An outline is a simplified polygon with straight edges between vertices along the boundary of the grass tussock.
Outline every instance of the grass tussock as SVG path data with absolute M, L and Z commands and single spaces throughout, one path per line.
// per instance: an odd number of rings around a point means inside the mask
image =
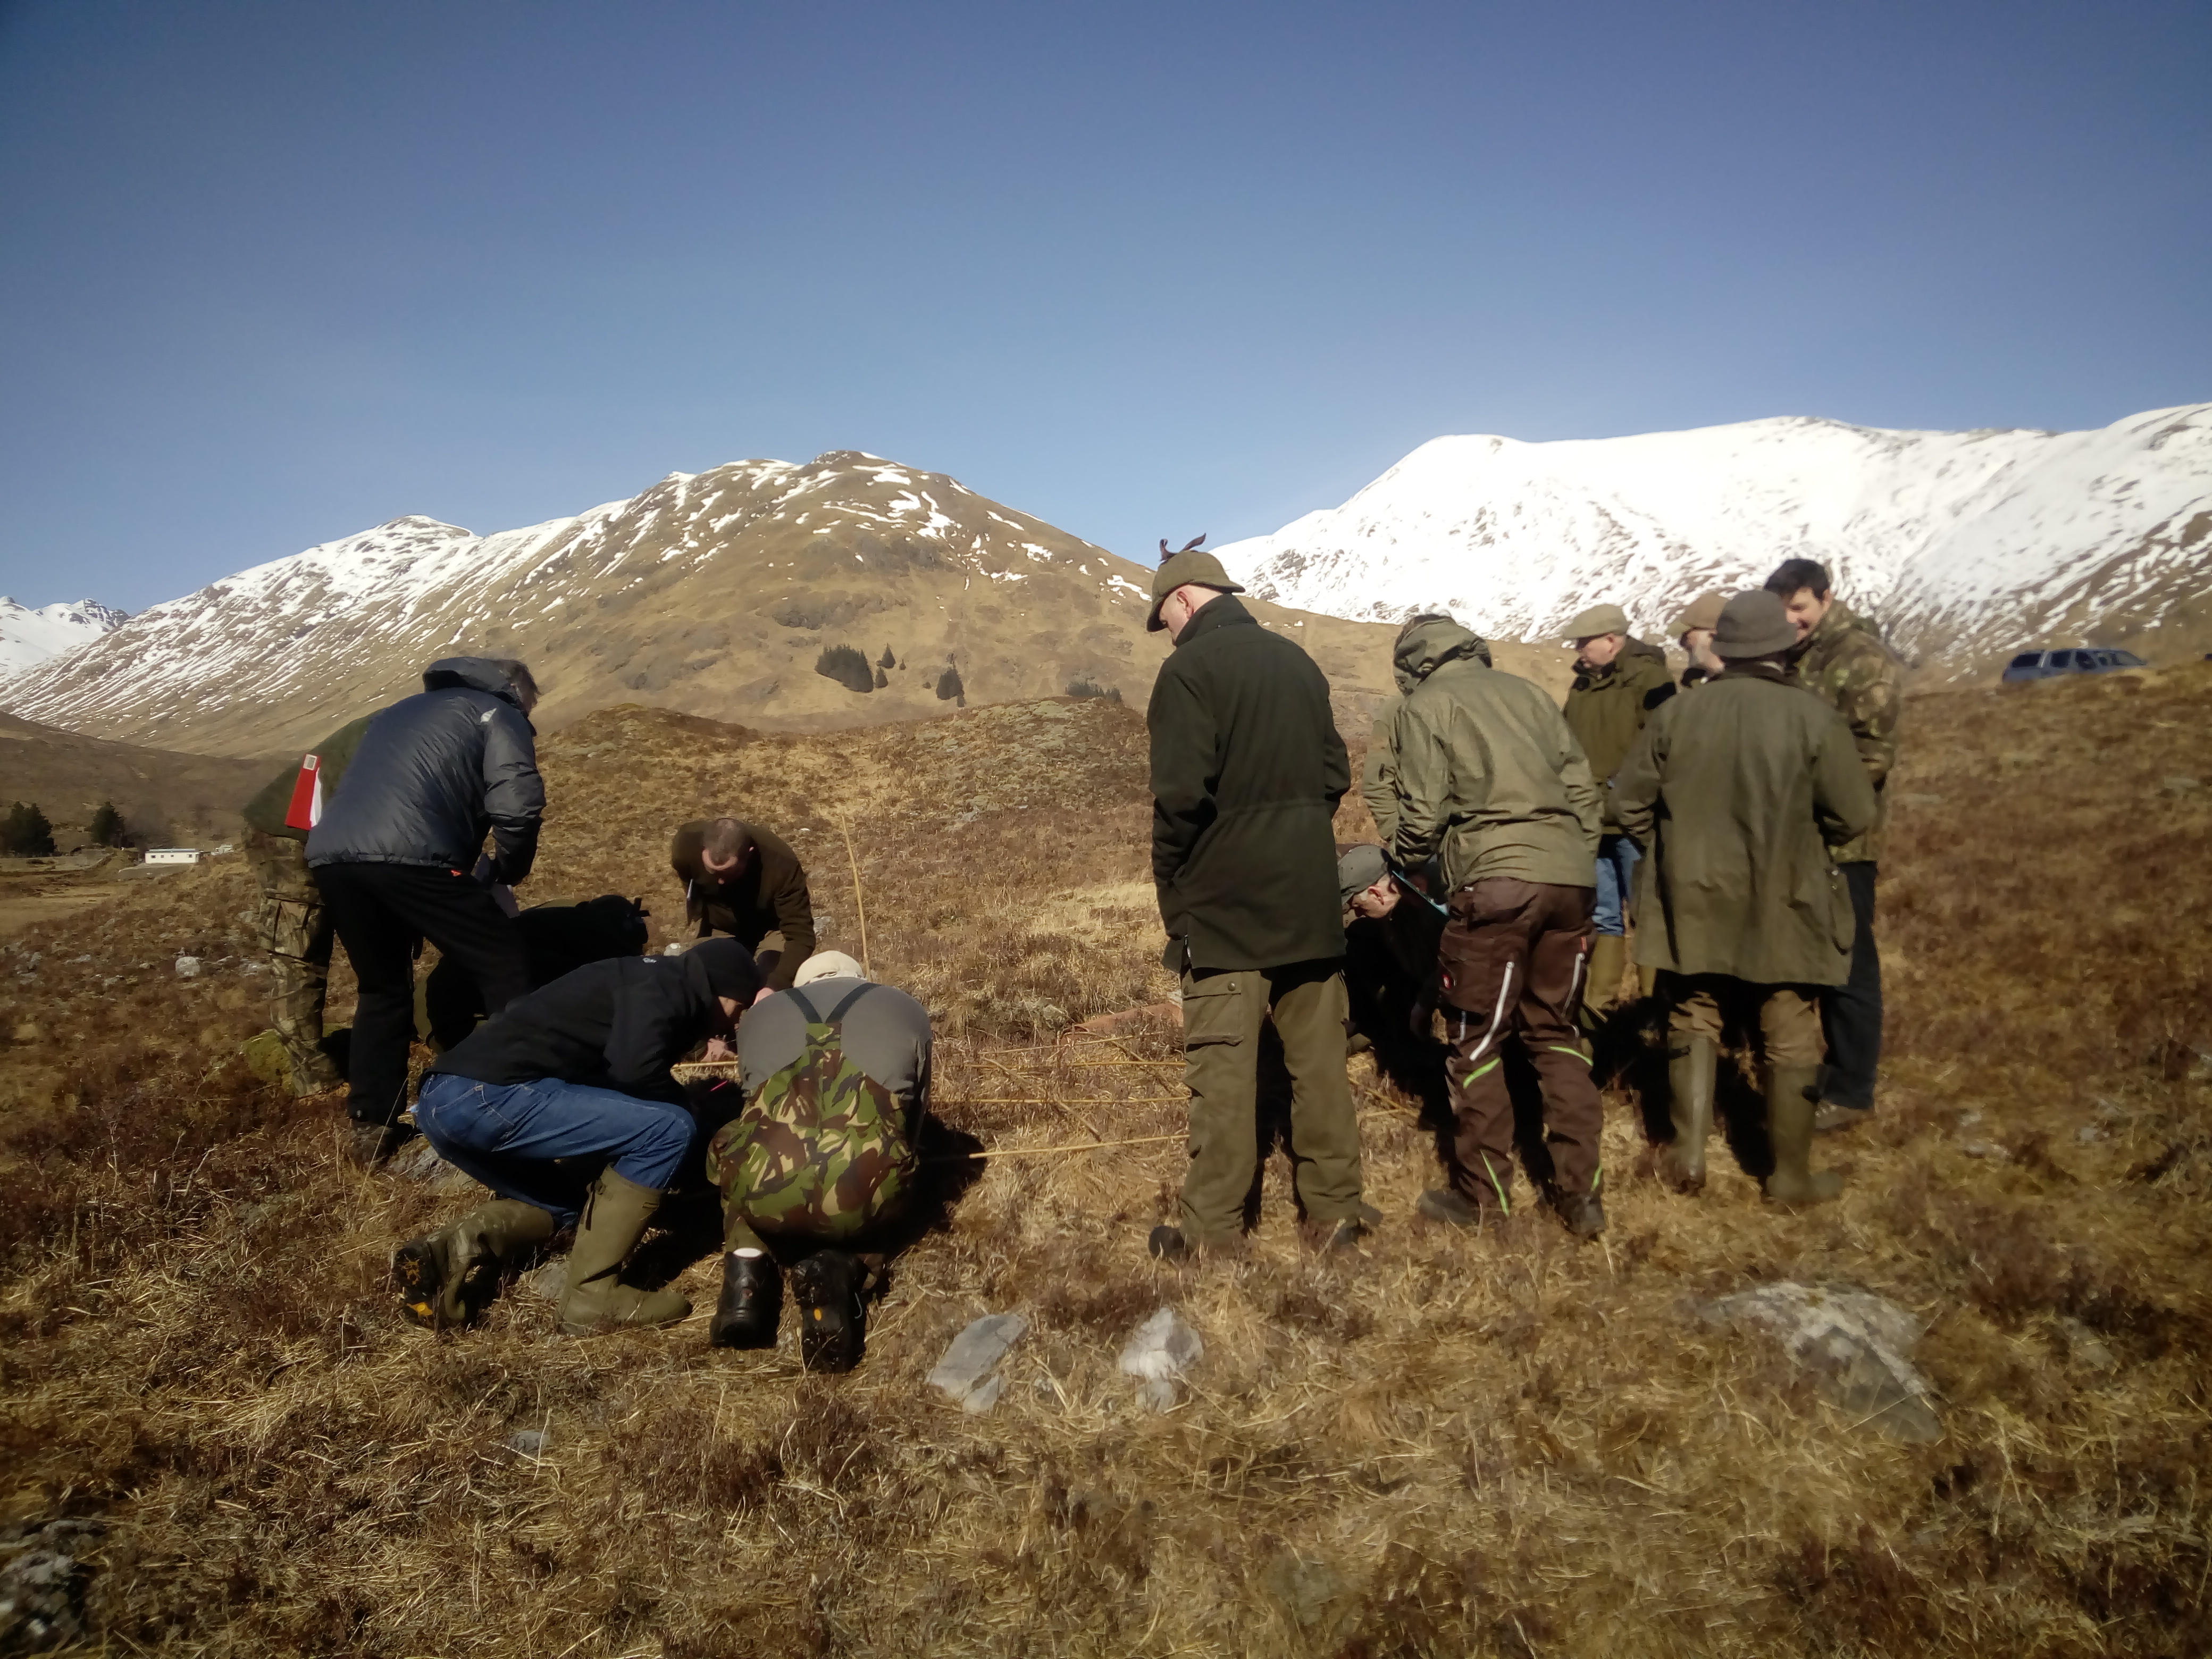
M 1472 1241 L 1412 1219 L 1434 1154 L 1416 1105 L 1356 1061 L 1370 1195 L 1389 1218 L 1364 1261 L 1324 1265 L 1297 1248 L 1282 1160 L 1270 1162 L 1254 1252 L 1244 1263 L 1177 1275 L 1143 1255 L 1182 1162 L 1176 1141 L 951 1165 L 872 1313 L 867 1363 L 842 1380 L 804 1376 L 793 1354 L 708 1352 L 712 1245 L 678 1226 L 652 1249 L 702 1310 L 673 1332 L 568 1341 L 524 1279 L 472 1330 L 437 1334 L 404 1324 L 382 1279 L 390 1249 L 471 1200 L 345 1165 L 331 1102 L 291 1103 L 251 1079 L 233 1055 L 258 1020 L 243 872 L 222 863 L 14 937 L 1 969 L 0 1047 L 0 1574 L 37 1559 L 82 1640 L 110 1652 L 616 1655 L 1028 1654 L 2182 1654 L 2210 1650 L 2206 1106 L 2212 1102 L 2205 793 L 2169 781 L 2212 778 L 2212 672 L 1917 697 L 1910 705 L 1882 903 L 1893 1032 L 1880 1118 L 1830 1152 L 1850 1182 L 1841 1204 L 1796 1217 L 1769 1212 L 1726 1152 L 1698 1201 L 1633 1176 L 1646 1115 L 1627 1064 L 1608 1097 L 1609 1233 L 1584 1247 L 1534 1213 Z M 777 738 L 633 708 L 594 715 L 544 745 L 553 801 L 536 897 L 645 893 L 668 927 L 681 915 L 664 852 L 673 823 L 712 809 L 754 814 L 800 846 L 831 944 L 859 953 L 848 830 L 878 972 L 926 996 L 943 1029 L 936 1149 L 1140 1140 L 1179 1131 L 1175 1044 L 1154 1027 L 1106 1041 L 1056 1040 L 1070 1024 L 1164 994 L 1146 873 L 1141 720 L 1096 698 L 853 733 Z M 1927 1446 L 1884 1439 L 1827 1400 L 1767 1340 L 1699 1324 L 1692 1302 L 1783 1278 L 1863 1285 L 1917 1312 L 1944 1437 Z M 1012 1308 L 1030 1317 L 992 1414 L 967 1416 L 922 1386 L 947 1340 L 973 1316 Z M 1153 1413 L 1115 1363 L 1127 1331 L 1169 1301 L 1207 1344 L 1183 1405 Z

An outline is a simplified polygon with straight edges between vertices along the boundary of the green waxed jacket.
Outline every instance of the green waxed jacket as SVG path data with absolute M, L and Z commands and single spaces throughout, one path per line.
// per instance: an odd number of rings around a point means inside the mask
M 1148 709 L 1156 891 L 1169 942 L 1163 960 L 1176 971 L 1272 968 L 1344 954 L 1333 817 L 1351 781 L 1346 749 L 1333 721 L 1327 678 L 1302 648 L 1262 627 L 1235 598 L 1225 594 L 1207 603 L 1185 627 L 1155 682 Z
M 289 825 L 285 821 L 301 768 L 300 762 L 289 764 L 245 805 L 240 813 L 249 827 L 268 835 L 305 842 L 308 831 Z M 318 757 L 324 802 L 331 800 L 374 714 L 361 717 L 325 737 L 311 752 Z
M 1402 868 L 1417 869 L 1440 848 L 1448 885 L 1453 891 L 1476 879 L 1498 877 L 1553 884 L 1592 887 L 1601 810 L 1600 793 L 1579 745 L 1548 696 L 1529 681 L 1487 667 L 1474 653 L 1475 637 L 1453 623 L 1420 623 L 1401 638 L 1395 658 L 1419 682 L 1395 714 L 1397 816 L 1391 849 Z
M 1397 757 L 1394 720 L 1405 698 L 1395 696 L 1379 708 L 1373 721 L 1363 773 L 1361 793 L 1376 824 L 1379 842 L 1387 848 L 1393 842 L 1397 813 L 1396 797 Z
M 1613 664 L 1600 671 L 1578 671 L 1565 702 L 1564 716 L 1583 749 L 1593 775 L 1602 787 L 1613 781 L 1653 713 L 1677 690 L 1662 649 L 1631 637 Z M 1608 787 L 1602 821 L 1605 832 L 1614 833 L 1620 827 Z
M 1871 621 L 1836 601 L 1790 659 L 1789 681 L 1815 693 L 1846 720 L 1875 796 L 1878 807 L 1869 828 L 1835 853 L 1838 863 L 1877 862 L 1882 850 L 1886 824 L 1886 781 L 1897 755 L 1897 734 L 1901 703 L 1901 678 L 1898 662 L 1881 641 Z
M 1638 965 L 1688 974 L 1722 974 L 1759 984 L 1838 985 L 1848 977 L 1855 922 L 1848 888 L 1834 863 L 1834 848 L 1863 832 L 1876 815 L 1875 795 L 1843 719 L 1772 669 L 1735 667 L 1659 711 L 1624 767 L 1615 794 L 1622 823 L 1647 854 L 1639 869 L 1639 906 L 1634 957 Z

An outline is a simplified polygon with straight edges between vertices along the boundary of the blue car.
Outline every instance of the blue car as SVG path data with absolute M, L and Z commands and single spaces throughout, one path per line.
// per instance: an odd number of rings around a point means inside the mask
M 2148 666 L 2140 657 L 2124 650 L 2104 648 L 2071 648 L 2021 653 L 2014 659 L 2001 675 L 2003 682 L 2037 680 L 2075 674 L 2095 674 Z

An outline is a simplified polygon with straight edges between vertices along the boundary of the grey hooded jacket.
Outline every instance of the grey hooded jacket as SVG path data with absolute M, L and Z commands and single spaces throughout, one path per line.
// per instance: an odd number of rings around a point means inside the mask
M 477 860 L 488 830 L 495 837 L 495 878 L 511 885 L 525 878 L 534 860 L 545 795 L 535 759 L 533 731 L 503 672 L 488 659 L 460 658 L 436 661 L 423 673 L 425 690 L 374 715 L 337 792 L 307 842 L 308 865 L 380 863 L 471 871 Z

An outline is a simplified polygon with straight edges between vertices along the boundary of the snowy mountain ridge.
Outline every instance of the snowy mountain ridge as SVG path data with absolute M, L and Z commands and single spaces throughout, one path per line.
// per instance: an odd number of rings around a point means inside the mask
M 73 602 L 58 602 L 33 610 L 9 598 L 0 595 L 0 682 L 39 663 L 65 653 L 129 621 L 129 613 L 88 599 Z
M 545 691 L 539 723 L 556 725 L 595 708 L 634 700 L 726 720 L 784 729 L 920 718 L 976 702 L 1064 695 L 1079 686 L 1140 698 L 1162 654 L 1145 629 L 1151 572 L 941 475 L 854 451 L 833 451 L 801 464 L 755 459 L 665 477 L 636 496 L 526 527 L 480 536 L 428 517 L 408 516 L 244 570 L 143 612 L 118 630 L 8 680 L 0 703 L 21 718 L 100 738 L 201 753 L 264 755 L 306 743 L 416 687 L 426 663 L 457 653 L 524 658 Z M 1328 618 L 1275 617 L 1324 660 L 1346 698 L 1387 690 L 1386 631 Z
M 1528 443 L 1496 436 L 1444 436 L 1421 446 L 1345 503 L 1220 550 L 1224 565 L 1258 595 L 1328 615 L 1389 622 L 1435 607 L 1492 637 L 1535 640 L 1555 635 L 1578 611 L 1605 599 L 1622 603 L 1639 633 L 1662 639 L 1681 605 L 1701 591 L 1756 585 L 1784 557 L 1821 561 L 1847 602 L 1877 617 L 1900 652 L 1964 672 L 1994 653 L 2089 633 L 2132 638 L 2212 597 L 2212 404 L 2146 412 L 2088 433 L 1887 431 L 1805 416 L 1612 439 Z

